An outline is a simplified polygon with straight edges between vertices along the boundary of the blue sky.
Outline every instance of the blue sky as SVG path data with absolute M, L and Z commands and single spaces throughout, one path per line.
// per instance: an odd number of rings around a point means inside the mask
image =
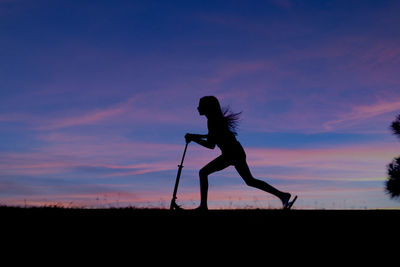
M 249 1 L 64 1 L 0 0 L 0 203 L 8 205 L 47 205 L 54 204 L 91 207 L 108 206 L 131 206 L 161 207 L 168 206 L 184 142 L 183 137 L 186 132 L 206 133 L 206 121 L 196 111 L 199 98 L 205 95 L 216 95 L 222 104 L 242 113 L 238 138 L 246 150 L 250 167 L 255 177 L 266 181 L 279 188 L 299 195 L 298 208 L 376 208 L 397 207 L 400 202 L 389 199 L 383 190 L 387 164 L 400 153 L 400 144 L 387 128 L 400 112 L 400 34 L 398 29 L 400 5 L 397 1 L 305 1 L 283 0 Z M 277 208 L 281 204 L 274 197 L 247 187 L 231 167 L 210 177 L 210 207 L 218 208 L 259 207 Z M 198 170 L 220 153 L 190 144 L 178 198 L 185 207 L 195 207 L 199 202 Z

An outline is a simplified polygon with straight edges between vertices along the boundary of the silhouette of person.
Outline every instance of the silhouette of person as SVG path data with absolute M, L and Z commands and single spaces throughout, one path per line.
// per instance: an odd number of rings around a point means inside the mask
M 236 140 L 236 130 L 240 113 L 233 113 L 228 109 L 223 111 L 217 98 L 213 96 L 205 96 L 200 99 L 198 109 L 199 114 L 207 117 L 208 135 L 186 133 L 185 138 L 187 143 L 193 141 L 206 148 L 213 149 L 218 145 L 222 154 L 210 162 L 199 171 L 200 185 L 200 193 L 201 199 L 200 206 L 195 210 L 208 210 L 207 200 L 208 192 L 208 175 L 226 168 L 233 165 L 247 185 L 253 187 L 257 188 L 274 195 L 280 199 L 284 209 L 290 209 L 297 197 L 297 195 L 293 201 L 289 201 L 291 197 L 290 193 L 280 191 L 267 183 L 261 180 L 254 178 L 251 173 L 246 160 L 246 155 L 242 145 Z

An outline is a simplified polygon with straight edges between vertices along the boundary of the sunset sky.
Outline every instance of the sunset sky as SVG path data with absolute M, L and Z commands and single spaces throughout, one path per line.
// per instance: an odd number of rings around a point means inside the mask
M 68 207 L 169 207 L 178 165 L 183 152 L 185 132 L 207 134 L 206 118 L 199 115 L 196 108 L 200 97 L 213 94 L 226 106 L 237 112 L 242 111 L 238 139 L 245 148 L 249 165 L 254 176 L 299 197 L 295 207 L 299 209 L 327 209 L 400 208 L 400 201 L 391 199 L 385 193 L 386 165 L 400 154 L 400 140 L 391 134 L 389 126 L 400 112 L 400 2 L 396 0 L 369 1 L 341 0 L 314 1 L 288 0 L 242 1 L 214 0 L 173 1 L 38 0 L 0 0 L 0 205 L 60 205 Z M 209 177 L 209 208 L 281 208 L 280 200 L 270 195 L 246 185 L 232 167 Z M 195 208 L 199 203 L 198 169 L 220 154 L 218 149 L 209 150 L 193 143 L 189 145 L 178 193 L 178 202 L 186 208 Z

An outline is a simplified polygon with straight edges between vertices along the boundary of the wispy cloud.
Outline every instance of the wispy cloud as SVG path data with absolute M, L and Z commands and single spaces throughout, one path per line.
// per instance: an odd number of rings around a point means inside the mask
M 44 122 L 44 125 L 40 126 L 40 129 L 45 130 L 50 130 L 69 127 L 84 125 L 89 125 L 97 123 L 107 119 L 111 119 L 121 115 L 131 109 L 131 106 L 134 101 L 134 97 L 124 102 L 116 105 L 115 106 L 102 109 L 96 109 L 92 111 L 83 112 L 80 114 L 73 116 L 69 116 L 54 118 L 49 119 L 49 120 Z
M 51 134 L 42 134 L 40 138 L 47 143 L 45 146 L 35 149 L 35 151 L 13 152 L 1 153 L 0 167 L 2 175 L 22 175 L 29 176 L 66 174 L 72 172 L 78 172 L 89 176 L 94 174 L 98 177 L 126 176 L 157 172 L 174 169 L 182 147 L 170 144 L 162 144 L 139 142 L 134 142 L 124 138 L 110 138 L 106 136 L 94 136 L 72 135 L 57 133 Z M 170 156 L 175 154 L 175 158 Z
M 384 101 L 380 101 L 376 103 L 369 105 L 362 105 L 353 107 L 351 111 L 347 112 L 339 113 L 337 119 L 333 120 L 327 122 L 323 125 L 326 130 L 330 131 L 336 129 L 346 128 L 350 127 L 354 125 L 365 123 L 368 119 L 371 124 L 371 118 L 387 113 L 392 112 L 400 111 L 400 100 L 386 100 Z
M 282 178 L 294 179 L 319 180 L 345 180 L 349 181 L 356 180 L 360 181 L 365 180 L 383 180 L 385 176 L 385 166 L 398 152 L 398 148 L 390 144 L 380 143 L 371 144 L 312 149 L 278 149 L 256 148 L 248 149 L 248 159 L 251 165 L 260 169 L 272 167 L 279 167 Z M 265 169 L 262 173 L 266 173 Z M 295 172 L 290 171 L 295 169 Z
M 175 124 L 181 124 L 190 123 L 191 114 L 195 114 L 195 106 L 192 107 L 192 112 L 188 113 L 185 109 L 185 105 L 178 105 L 176 102 L 180 95 L 184 95 L 184 92 L 171 88 L 160 91 L 152 91 L 135 94 L 127 99 L 116 104 L 105 107 L 94 108 L 87 110 L 81 110 L 73 107 L 67 110 L 57 114 L 50 114 L 42 116 L 36 116 L 35 120 L 36 128 L 40 130 L 47 131 L 79 126 L 102 125 L 114 125 L 125 127 L 125 125 L 140 125 Z M 4 116 L 4 121 L 8 118 Z M 14 116 L 14 119 L 20 118 Z

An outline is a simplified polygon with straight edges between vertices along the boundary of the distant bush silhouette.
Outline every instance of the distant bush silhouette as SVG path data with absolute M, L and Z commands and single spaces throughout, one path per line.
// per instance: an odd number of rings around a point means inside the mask
M 386 182 L 386 190 L 392 198 L 396 198 L 400 197 L 400 157 L 399 157 L 393 160 L 388 166 L 388 174 L 389 178 Z
M 391 197 L 392 198 L 399 198 L 400 196 L 400 157 L 398 157 L 394 159 L 393 160 L 387 167 L 388 178 L 385 185 L 386 185 L 386 191 Z M 398 115 L 396 119 L 391 125 L 391 129 L 394 135 L 395 135 L 400 138 L 400 115 Z

